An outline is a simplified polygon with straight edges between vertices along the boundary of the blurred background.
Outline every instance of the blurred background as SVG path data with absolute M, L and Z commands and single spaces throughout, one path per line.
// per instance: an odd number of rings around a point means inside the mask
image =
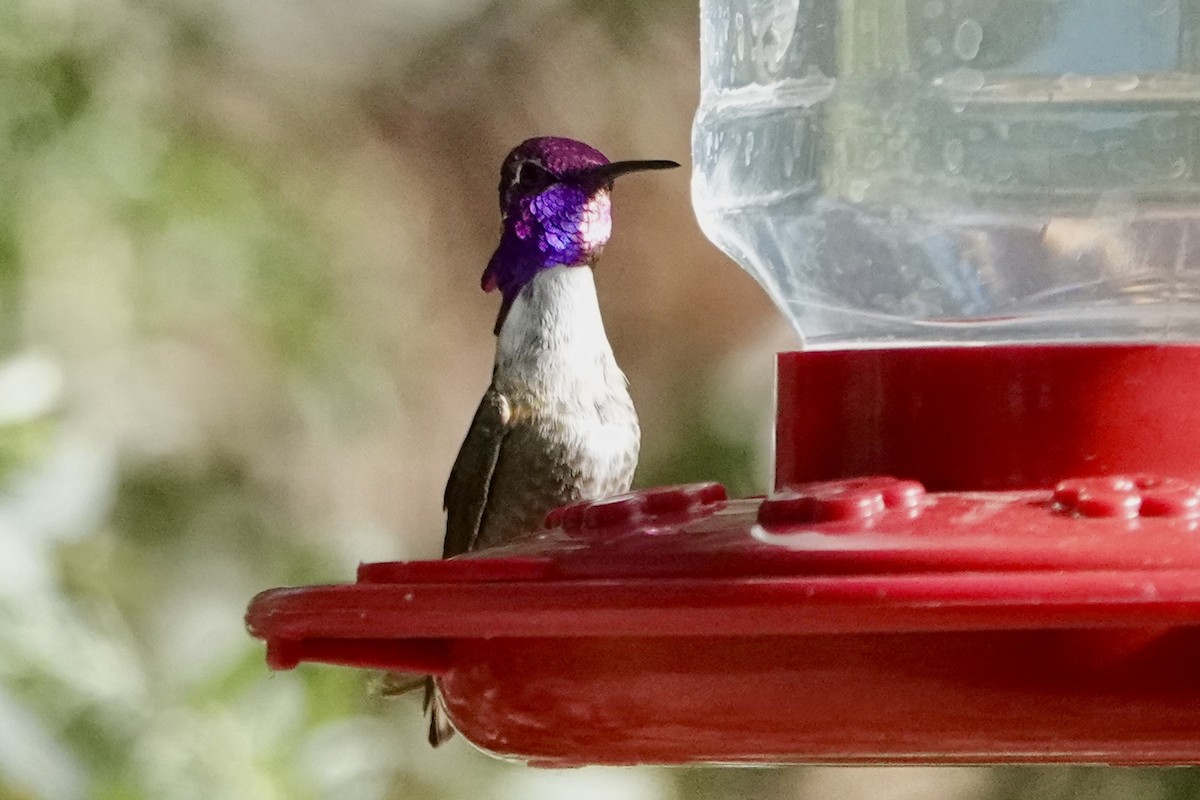
M 436 557 L 440 553 L 442 484 L 491 369 L 496 298 L 478 290 L 498 229 L 495 190 L 500 159 L 524 137 L 554 133 L 587 140 L 612 157 L 686 160 L 698 81 L 698 12 L 692 0 L 455 0 L 3 0 L 0 24 L 0 798 L 630 798 L 1163 798 L 1196 796 L 1194 772 L 1069 769 L 653 769 L 537 771 L 489 760 L 458 739 L 436 752 L 427 749 L 417 697 L 388 702 L 368 695 L 365 674 L 315 666 L 272 676 L 240 620 L 251 595 L 273 585 L 349 580 L 358 561 Z M 797 344 L 755 283 L 702 239 L 689 206 L 687 172 L 629 178 L 617 191 L 615 235 L 597 275 L 609 331 L 644 424 L 640 485 L 715 478 L 739 495 L 765 490 L 769 481 L 772 353 Z

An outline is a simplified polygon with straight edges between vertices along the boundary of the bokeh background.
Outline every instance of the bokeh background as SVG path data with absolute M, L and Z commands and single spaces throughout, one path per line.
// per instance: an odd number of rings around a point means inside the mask
M 692 0 L 414 0 L 3 0 L 0 4 L 0 799 L 149 798 L 774 798 L 1165 798 L 1197 796 L 1193 772 L 1078 769 L 651 769 L 536 771 L 487 759 L 459 740 L 433 753 L 426 747 L 417 698 L 386 702 L 368 694 L 364 674 L 319 666 L 271 676 L 240 622 L 248 598 L 268 586 L 349 579 L 358 561 L 435 557 L 441 549 L 441 486 L 490 371 L 496 299 L 477 287 L 498 230 L 495 191 L 499 161 L 514 143 L 536 134 L 584 138 L 615 158 L 687 158 L 698 80 L 698 12 Z M 617 190 L 615 237 L 599 269 L 600 301 L 645 426 L 639 485 L 715 478 L 741 494 L 768 487 L 772 353 L 797 344 L 755 284 L 702 238 L 690 211 L 686 170 L 627 179 Z

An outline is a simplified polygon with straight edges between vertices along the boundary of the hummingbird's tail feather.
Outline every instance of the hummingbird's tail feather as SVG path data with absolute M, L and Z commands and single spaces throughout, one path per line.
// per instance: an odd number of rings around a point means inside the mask
M 454 736 L 455 730 L 447 715 L 440 696 L 437 692 L 433 677 L 426 678 L 425 689 L 424 709 L 430 714 L 430 723 L 428 735 L 428 740 L 431 746 L 435 748 Z
M 423 688 L 423 711 L 430 716 L 428 739 L 431 746 L 436 747 L 453 737 L 455 733 L 433 679 L 431 676 L 399 672 L 388 672 L 379 674 L 370 689 L 374 695 L 391 698 L 401 696 Z
M 426 675 L 401 672 L 387 672 L 377 675 L 371 684 L 370 691 L 374 695 L 391 698 L 405 695 L 423 687 L 427 679 Z

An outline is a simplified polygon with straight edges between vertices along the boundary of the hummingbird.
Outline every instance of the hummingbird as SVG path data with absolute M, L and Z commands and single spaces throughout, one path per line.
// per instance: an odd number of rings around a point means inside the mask
M 502 162 L 498 191 L 502 229 L 499 243 L 480 281 L 485 292 L 500 292 L 500 306 L 493 332 L 497 339 L 492 381 L 481 401 L 450 473 L 443 500 L 447 518 L 442 558 L 508 542 L 540 528 L 547 513 L 557 506 L 628 491 L 633 477 L 640 447 L 640 428 L 624 375 L 616 361 L 603 324 L 594 282 L 595 266 L 611 235 L 613 180 L 631 172 L 680 167 L 670 160 L 611 161 L 590 145 L 569 138 L 541 137 L 522 141 Z M 425 705 L 430 714 L 429 742 L 435 747 L 454 734 L 432 678 L 425 680 Z

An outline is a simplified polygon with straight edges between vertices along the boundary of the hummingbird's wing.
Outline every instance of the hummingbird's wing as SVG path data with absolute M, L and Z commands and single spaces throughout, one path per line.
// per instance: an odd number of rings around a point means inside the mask
M 447 523 L 442 558 L 447 558 L 470 551 L 478 538 L 485 510 L 491 492 L 502 443 L 509 432 L 512 415 L 509 400 L 492 386 L 483 397 L 453 466 L 444 492 L 444 508 L 447 512 Z M 430 714 L 429 741 L 435 748 L 453 735 L 454 729 L 447 718 L 432 677 L 423 677 L 425 711 Z M 412 682 L 396 679 L 407 688 L 413 688 Z
M 492 386 L 485 394 L 476 413 L 451 471 L 444 495 L 444 509 L 448 512 L 443 554 L 444 559 L 470 551 L 476 543 L 493 483 L 496 466 L 504 439 L 511 429 L 512 409 L 509 400 Z

